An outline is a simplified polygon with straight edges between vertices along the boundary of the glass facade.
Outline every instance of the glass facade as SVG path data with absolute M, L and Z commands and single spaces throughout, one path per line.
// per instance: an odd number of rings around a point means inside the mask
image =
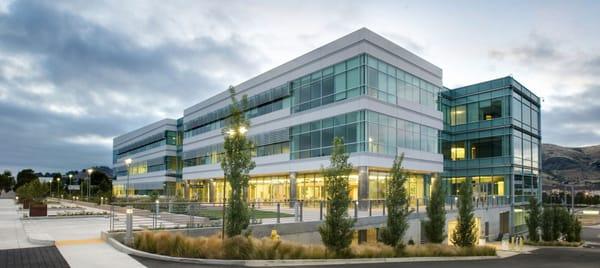
M 438 131 L 430 127 L 367 110 L 363 110 L 307 123 L 292 127 L 291 135 L 292 149 L 291 159 L 298 159 L 330 155 L 334 137 L 343 137 L 347 152 L 370 152 L 391 155 L 400 154 L 405 148 L 433 153 L 438 153 Z
M 539 128 L 539 98 L 510 77 L 498 79 L 444 92 L 441 105 L 444 116 L 444 131 L 441 136 L 441 144 L 444 157 L 444 184 L 451 195 L 456 195 L 459 183 L 470 181 L 477 196 L 482 197 L 493 195 L 513 197 L 515 204 L 525 204 L 531 196 L 539 196 L 540 192 L 539 170 L 541 138 Z
M 371 96 L 380 100 L 394 104 L 398 104 L 400 100 L 418 103 L 433 108 L 437 108 L 437 99 L 440 88 L 430 83 L 396 67 L 367 54 L 367 65 L 366 69 L 367 87 L 367 95 Z
M 365 55 L 360 55 L 342 62 L 297 79 L 291 82 L 292 88 L 292 112 L 294 113 L 303 111 L 346 99 L 358 96 L 364 93 L 364 73 Z

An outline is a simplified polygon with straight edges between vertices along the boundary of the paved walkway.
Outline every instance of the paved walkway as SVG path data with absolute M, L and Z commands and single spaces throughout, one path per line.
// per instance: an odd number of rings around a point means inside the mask
M 0 199 L 0 249 L 13 249 L 35 247 L 38 245 L 33 244 L 28 241 L 27 236 L 19 219 L 18 208 L 13 199 Z
M 70 267 L 55 246 L 51 246 L 49 247 L 41 247 L 23 248 L 0 250 L 0 267 L 58 267 L 56 268 Z

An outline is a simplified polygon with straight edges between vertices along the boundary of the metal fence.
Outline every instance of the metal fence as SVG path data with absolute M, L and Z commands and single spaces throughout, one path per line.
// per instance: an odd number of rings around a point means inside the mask
M 127 209 L 132 215 L 134 229 L 162 229 L 185 228 L 214 227 L 222 225 L 223 211 L 223 203 L 183 202 L 165 201 L 147 202 L 114 203 L 110 205 L 110 231 L 120 231 L 126 229 Z M 298 200 L 296 201 L 274 202 L 249 202 L 250 224 L 271 224 L 310 221 L 322 221 L 327 214 L 327 200 Z M 352 201 L 349 205 L 348 216 L 354 218 L 378 216 L 386 216 L 385 200 L 378 199 L 376 200 L 360 200 Z M 476 209 L 499 207 L 509 205 L 509 199 L 504 196 L 491 196 L 484 198 L 473 198 L 473 204 Z M 428 199 L 414 199 L 409 199 L 409 207 L 412 213 L 420 214 L 426 212 L 426 208 L 429 203 Z M 457 199 L 449 196 L 446 201 L 446 211 L 455 211 L 457 207 Z

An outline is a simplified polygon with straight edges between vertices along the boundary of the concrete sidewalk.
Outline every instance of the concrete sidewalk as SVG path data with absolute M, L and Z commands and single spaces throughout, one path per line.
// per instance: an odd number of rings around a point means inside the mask
M 39 246 L 29 242 L 26 234 L 18 214 L 18 206 L 15 204 L 13 199 L 0 199 L 0 249 L 7 249 L 26 248 Z

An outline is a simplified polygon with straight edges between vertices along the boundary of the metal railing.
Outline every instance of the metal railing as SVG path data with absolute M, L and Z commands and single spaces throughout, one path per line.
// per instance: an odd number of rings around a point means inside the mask
M 165 201 L 161 202 L 128 202 L 114 203 L 110 205 L 110 221 L 109 231 L 121 231 L 126 229 L 126 211 L 130 207 L 132 215 L 134 229 L 163 229 L 186 228 L 213 227 L 222 226 L 223 203 L 185 202 Z M 311 221 L 323 221 L 327 212 L 327 200 L 302 200 L 290 201 L 281 202 L 249 202 L 250 224 L 272 224 Z M 386 216 L 385 199 L 352 200 L 348 208 L 348 216 L 352 218 L 358 218 L 380 216 Z M 483 209 L 506 206 L 510 203 L 507 196 L 491 196 L 484 198 L 473 198 L 474 209 Z M 422 214 L 426 213 L 426 209 L 430 199 L 412 198 L 408 200 L 411 213 Z M 457 199 L 451 196 L 446 199 L 445 207 L 447 212 L 457 210 Z

